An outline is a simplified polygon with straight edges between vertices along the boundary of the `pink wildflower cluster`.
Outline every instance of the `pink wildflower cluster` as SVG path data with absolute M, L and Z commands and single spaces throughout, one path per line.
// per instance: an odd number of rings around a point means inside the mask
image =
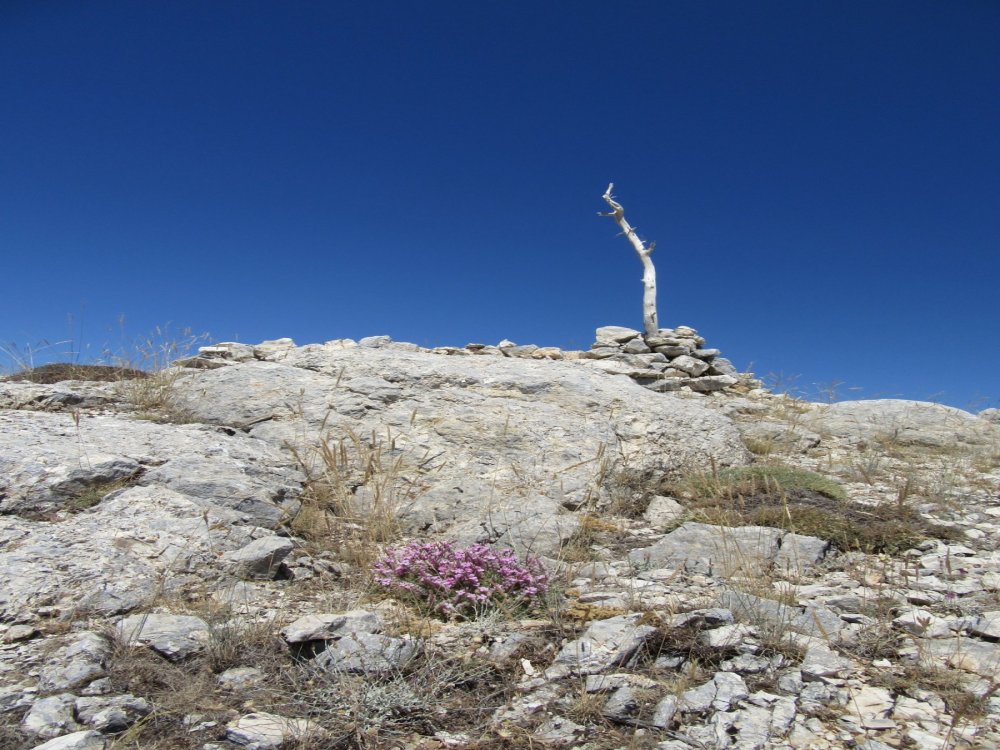
M 388 549 L 374 565 L 374 581 L 395 592 L 423 602 L 436 613 L 447 616 L 468 616 L 506 601 L 530 601 L 544 593 L 548 579 L 538 560 L 529 558 L 523 565 L 511 549 L 496 550 L 481 543 L 459 548 L 448 542 L 413 542 L 403 547 Z

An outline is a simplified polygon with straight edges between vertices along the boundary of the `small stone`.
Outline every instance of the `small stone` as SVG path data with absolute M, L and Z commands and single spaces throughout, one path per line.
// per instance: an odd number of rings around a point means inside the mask
M 740 623 L 727 625 L 702 632 L 699 636 L 699 641 L 710 648 L 734 648 L 748 639 L 752 639 L 758 631 L 754 627 Z
M 618 343 L 619 344 L 627 342 L 640 336 L 640 332 L 634 329 L 618 326 L 604 326 L 596 329 L 595 338 L 598 342 Z
M 76 719 L 80 722 L 104 733 L 116 733 L 121 732 L 152 711 L 152 706 L 144 699 L 129 694 L 112 697 L 80 697 L 75 702 Z
M 789 694 L 796 695 L 803 689 L 804 685 L 801 672 L 796 669 L 791 669 L 779 675 L 777 681 L 778 689 Z
M 623 687 L 646 688 L 655 688 L 658 683 L 654 680 L 637 674 L 627 673 L 604 675 L 587 675 L 585 683 L 585 691 L 589 693 L 615 691 Z
M 685 509 L 678 501 L 671 497 L 661 496 L 655 496 L 648 505 L 643 517 L 653 528 L 662 529 L 672 527 L 685 515 Z
M 23 625 L 13 625 L 4 632 L 1 640 L 6 643 L 13 643 L 28 640 L 37 636 L 40 632 L 35 626 Z
M 533 737 L 545 746 L 562 747 L 575 745 L 586 736 L 586 727 L 579 725 L 566 718 L 555 716 L 542 724 L 535 730 Z
M 1000 573 L 992 572 L 988 572 L 983 574 L 981 581 L 984 588 L 989 591 L 996 591 L 1000 590 Z
M 990 611 L 984 613 L 978 617 L 972 625 L 970 629 L 973 634 L 990 639 L 1000 639 L 1000 611 Z
M 249 578 L 261 576 L 269 576 L 273 574 L 281 562 L 294 548 L 294 543 L 289 539 L 277 536 L 267 536 L 253 541 L 238 549 L 224 554 L 222 559 L 228 565 L 242 578 Z
M 323 733 L 319 725 L 306 719 L 286 718 L 278 715 L 262 712 L 256 712 L 241 717 L 226 728 L 226 739 L 238 745 L 252 747 L 256 750 L 276 750 L 286 743 L 305 740 Z
M 265 676 L 261 669 L 253 667 L 235 667 L 227 670 L 218 675 L 217 680 L 221 688 L 232 690 L 246 689 L 252 687 L 261 683 Z
M 347 633 L 361 632 L 366 633 L 377 633 L 383 629 L 381 620 L 376 614 L 365 610 L 353 610 L 343 613 L 305 615 L 279 631 L 282 638 L 289 643 L 299 643 L 318 640 L 329 640 Z
M 673 358 L 690 355 L 692 350 L 688 346 L 683 346 L 678 343 L 672 343 L 668 344 L 662 344 L 653 347 L 653 351 L 663 355 L 668 358 Z
M 622 347 L 622 351 L 631 354 L 643 354 L 651 352 L 651 350 L 642 339 L 637 337 L 629 341 Z
M 853 666 L 849 659 L 840 656 L 822 642 L 813 642 L 807 647 L 806 654 L 800 666 L 803 676 L 816 679 L 831 677 L 844 677 L 853 671 Z
M 677 696 L 673 695 L 668 695 L 659 701 L 655 708 L 650 722 L 655 726 L 662 729 L 669 728 L 678 709 L 679 701 Z
M 408 636 L 399 638 L 378 634 L 355 632 L 330 642 L 329 646 L 314 659 L 314 663 L 319 667 L 335 672 L 370 674 L 388 674 L 400 670 L 415 657 L 421 646 L 419 641 Z
M 391 336 L 386 335 L 378 335 L 361 338 L 358 342 L 358 346 L 365 348 L 381 348 L 392 342 Z
M 552 665 L 568 667 L 581 674 L 593 674 L 626 663 L 656 630 L 653 626 L 638 624 L 642 614 L 629 614 L 592 622 L 579 638 L 566 644 L 556 657 Z
M 26 731 L 47 738 L 51 738 L 71 732 L 76 732 L 82 728 L 76 721 L 74 715 L 74 704 L 77 697 L 66 693 L 40 699 L 32 704 L 31 708 L 23 718 L 21 724 Z
M 685 382 L 685 385 L 696 392 L 704 393 L 720 391 L 737 384 L 738 380 L 736 377 L 728 375 L 704 375 Z
M 737 702 L 746 699 L 749 695 L 748 688 L 742 677 L 732 672 L 717 672 L 713 679 L 717 689 L 712 705 L 718 711 L 727 711 Z
M 117 627 L 119 635 L 124 641 L 139 644 L 150 648 L 171 660 L 177 661 L 205 649 L 209 636 L 209 625 L 199 617 L 181 615 L 155 614 L 151 613 L 126 617 L 119 622 Z
M 829 541 L 812 536 L 802 535 L 794 533 L 788 533 L 781 539 L 781 546 L 774 558 L 775 565 L 779 570 L 804 572 L 822 560 L 830 548 Z
M 517 345 L 503 348 L 502 351 L 505 356 L 516 358 L 530 358 L 539 347 L 532 344 L 526 345 Z
M 606 717 L 615 720 L 621 721 L 631 716 L 638 710 L 639 706 L 636 695 L 635 690 L 628 686 L 624 686 L 615 691 L 608 700 L 602 710 L 602 714 Z
M 947 638 L 953 635 L 947 620 L 937 616 L 927 610 L 914 608 L 894 618 L 893 623 L 896 627 L 914 635 L 926 638 Z
M 35 746 L 32 750 L 105 750 L 108 740 L 98 732 L 91 730 L 84 730 L 71 733 L 50 740 L 40 745 Z
M 717 376 L 736 376 L 740 373 L 730 360 L 722 357 L 715 357 L 710 364 L 709 374 Z
M 110 654 L 110 645 L 106 639 L 91 631 L 83 631 L 71 643 L 56 652 L 42 668 L 40 676 L 40 687 L 47 692 L 72 690 L 83 686 L 105 674 L 104 664 Z

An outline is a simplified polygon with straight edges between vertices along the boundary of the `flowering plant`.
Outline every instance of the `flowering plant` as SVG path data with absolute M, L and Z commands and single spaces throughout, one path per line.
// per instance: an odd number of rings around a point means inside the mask
M 503 603 L 531 601 L 544 593 L 548 579 L 539 561 L 530 557 L 522 564 L 511 549 L 497 550 L 481 543 L 459 548 L 448 542 L 412 542 L 404 547 L 387 549 L 374 565 L 374 581 L 394 593 L 421 602 L 439 615 L 469 617 Z

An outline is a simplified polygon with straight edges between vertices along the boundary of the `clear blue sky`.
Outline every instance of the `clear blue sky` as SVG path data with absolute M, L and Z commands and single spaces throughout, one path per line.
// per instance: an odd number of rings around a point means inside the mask
M 140 335 L 165 322 L 248 342 L 288 335 L 301 343 L 385 333 L 424 345 L 500 341 L 587 348 L 599 324 L 641 326 L 641 264 L 609 219 L 596 216 L 609 180 L 641 235 L 656 241 L 661 325 L 693 325 L 740 367 L 797 377 L 800 388 L 843 380 L 842 396 L 928 398 L 975 409 L 1000 405 L 1000 5 L 996 0 L 737 0 L 621 2 L 295 2 L 148 0 L 141 2 L 5 0 L 0 6 L 0 340 L 23 348 L 71 337 L 87 356 L 119 338 L 117 319 L 124 314 L 127 335 Z

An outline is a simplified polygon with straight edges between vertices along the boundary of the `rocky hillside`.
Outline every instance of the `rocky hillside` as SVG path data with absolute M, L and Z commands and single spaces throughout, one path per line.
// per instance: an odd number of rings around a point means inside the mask
M 209 347 L 176 368 L 147 377 L 127 372 L 53 383 L 0 380 L 0 747 L 4 750 L 438 748 L 739 748 L 1000 748 L 997 670 L 1000 664 L 1000 411 L 971 413 L 927 403 L 886 400 L 817 405 L 771 394 L 750 378 L 738 376 L 688 328 L 648 344 L 608 328 L 589 355 L 510 344 L 429 350 L 379 337 L 298 347 L 288 340 Z M 460 562 L 422 578 L 413 572 L 417 553 Z

